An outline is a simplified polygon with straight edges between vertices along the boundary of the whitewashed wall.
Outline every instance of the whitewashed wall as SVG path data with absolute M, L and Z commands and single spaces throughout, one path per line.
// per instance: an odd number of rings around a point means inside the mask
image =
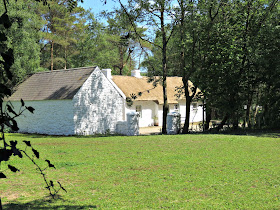
M 30 133 L 36 133 L 52 135 L 74 135 L 73 107 L 72 100 L 46 100 L 42 101 L 25 101 L 26 106 L 31 106 L 35 109 L 34 114 L 30 113 L 29 111 L 25 111 L 24 114 L 17 118 L 16 119 L 19 128 L 19 132 Z M 20 107 L 21 103 L 18 101 L 16 101 L 12 103 L 17 111 Z
M 136 107 L 137 105 L 141 105 L 142 111 L 142 113 L 140 117 L 139 118 L 139 127 L 145 127 L 152 126 L 154 125 L 154 121 L 153 117 L 157 114 L 156 109 L 157 104 L 155 102 L 151 101 L 134 101 L 132 106 L 130 107 L 126 106 L 125 112 L 128 113 L 132 111 L 136 111 Z
M 139 134 L 139 114 L 133 111 L 130 112 L 125 115 L 127 116 L 126 119 L 128 120 L 124 121 L 118 121 L 116 127 L 116 133 L 119 134 L 130 136 L 140 135 Z
M 139 125 L 140 127 L 144 127 L 153 126 L 154 121 L 153 117 L 157 114 L 160 127 L 162 125 L 163 105 L 159 105 L 152 101 L 134 101 L 132 106 L 130 107 L 126 106 L 125 111 L 125 113 L 132 112 L 130 111 L 135 111 L 137 105 L 141 105 L 142 109 L 142 115 L 139 119 Z M 195 122 L 199 122 L 203 121 L 203 115 L 201 103 L 198 103 L 198 104 L 197 108 L 194 108 L 192 103 L 191 105 L 190 110 L 190 123 Z M 179 106 L 179 110 L 178 110 L 181 116 L 181 123 L 184 123 L 185 117 L 185 100 L 181 100 L 178 102 Z M 169 113 L 175 112 L 174 105 L 176 104 L 169 104 Z
M 74 108 L 74 115 L 75 133 L 81 135 L 90 135 L 98 133 L 105 133 L 108 131 L 115 133 L 117 121 L 123 121 L 123 112 L 124 100 L 108 79 L 104 75 L 98 68 L 90 76 L 86 81 L 78 92 L 73 98 Z
M 198 101 L 197 108 L 194 108 L 192 103 L 191 105 L 190 110 L 190 123 L 195 122 L 202 122 L 203 120 L 203 110 L 202 106 L 199 106 L 203 103 L 199 102 Z M 179 101 L 180 112 L 181 116 L 181 123 L 184 123 L 184 121 L 186 114 L 185 115 L 186 111 L 185 100 L 180 100 L 182 101 Z
M 195 122 L 202 122 L 203 120 L 203 107 L 201 106 L 202 104 L 203 103 L 199 102 L 198 101 L 197 106 L 198 107 L 194 108 L 192 103 L 190 109 L 191 110 L 190 115 L 190 123 Z

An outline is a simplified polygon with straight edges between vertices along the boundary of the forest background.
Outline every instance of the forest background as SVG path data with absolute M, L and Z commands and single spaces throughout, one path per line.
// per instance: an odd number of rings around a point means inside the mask
M 241 124 L 245 127 L 264 128 L 280 128 L 280 106 L 279 31 L 279 2 L 275 0 L 221 1 L 215 0 L 210 1 L 160 0 L 151 1 L 129 0 L 124 4 L 120 1 L 115 2 L 120 6 L 111 13 L 94 14 L 94 10 L 86 10 L 77 4 L 69 11 L 69 1 L 57 0 L 49 1 L 49 8 L 37 2 L 26 0 L 11 1 L 8 5 L 8 13 L 14 24 L 6 32 L 8 46 L 14 50 L 14 63 L 11 69 L 14 75 L 10 86 L 15 86 L 24 80 L 30 74 L 41 71 L 90 66 L 98 66 L 102 68 L 111 68 L 114 74 L 129 75 L 131 70 L 142 67 L 148 76 L 162 76 L 164 85 L 164 76 L 182 76 L 183 82 L 190 80 L 201 89 L 206 103 L 205 107 L 207 112 L 205 129 L 209 128 L 208 124 L 211 119 L 220 119 L 222 123 L 229 122 L 235 127 Z M 184 86 L 178 88 L 178 94 L 184 94 Z M 189 103 L 195 99 L 190 91 Z M 4 5 L 0 4 L 0 11 L 4 11 Z M 97 14 L 101 16 L 102 20 L 96 19 Z

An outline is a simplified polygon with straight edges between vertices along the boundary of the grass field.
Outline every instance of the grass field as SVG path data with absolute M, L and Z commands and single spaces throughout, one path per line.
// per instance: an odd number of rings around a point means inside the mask
M 27 160 L 18 162 L 17 158 L 13 159 L 13 165 L 22 170 L 17 174 L 6 172 L 8 179 L 1 179 L 0 193 L 4 209 L 92 209 L 96 208 L 107 209 L 156 209 L 160 208 L 187 209 L 280 209 L 280 138 L 248 136 L 220 135 L 185 135 L 163 136 L 111 137 L 92 138 L 88 137 L 51 137 L 30 135 L 10 134 L 6 137 L 10 140 L 31 140 L 35 149 L 39 151 L 42 159 L 41 164 L 46 164 L 45 159 L 50 159 L 55 165 L 57 169 L 49 170 L 48 175 L 51 179 L 60 181 L 69 193 L 61 192 L 59 197 L 55 200 L 49 200 L 41 176 L 35 172 L 33 165 Z M 2 170 L 6 167 L 3 163 Z

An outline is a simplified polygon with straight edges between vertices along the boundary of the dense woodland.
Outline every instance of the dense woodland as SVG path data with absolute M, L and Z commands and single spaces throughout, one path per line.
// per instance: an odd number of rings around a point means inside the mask
M 279 67 L 280 57 L 279 49 L 280 45 L 280 8 L 278 0 L 212 0 L 194 1 L 179 0 L 175 1 L 167 0 L 144 1 L 140 0 L 129 0 L 127 4 L 117 1 L 119 8 L 110 13 L 97 14 L 79 7 L 75 1 L 56 0 L 48 1 L 48 6 L 33 0 L 9 1 L 7 7 L 9 16 L 13 23 L 11 28 L 3 29 L 8 38 L 7 45 L 14 51 L 14 63 L 11 69 L 14 75 L 12 85 L 14 86 L 22 81 L 30 74 L 34 72 L 96 65 L 102 68 L 112 68 L 113 74 L 130 75 L 130 70 L 141 67 L 147 71 L 146 75 L 153 76 L 159 75 L 163 78 L 159 81 L 165 89 L 166 76 L 182 76 L 184 86 L 178 88 L 178 94 L 184 94 L 187 98 L 187 110 L 191 101 L 197 100 L 195 94 L 197 86 L 202 91 L 207 113 L 204 129 L 208 129 L 210 120 L 219 120 L 223 123 L 231 123 L 235 129 L 240 125 L 251 128 L 280 128 L 280 71 Z M 195 85 L 194 89 L 188 90 L 188 80 L 192 81 Z M 1 15 L 5 11 L 4 4 L 0 4 Z M 184 126 L 183 132 L 188 133 L 188 126 Z M 102 15 L 102 21 L 97 19 L 97 15 Z M 167 103 L 164 110 L 168 110 Z

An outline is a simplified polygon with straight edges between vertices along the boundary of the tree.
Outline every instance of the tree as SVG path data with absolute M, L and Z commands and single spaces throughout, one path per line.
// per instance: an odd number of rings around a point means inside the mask
M 153 45 L 157 47 L 161 50 L 161 82 L 163 90 L 163 102 L 164 100 L 163 109 L 163 114 L 162 133 L 165 134 L 167 133 L 166 124 L 167 115 L 168 111 L 167 96 L 166 89 L 167 91 L 167 85 L 166 81 L 167 73 L 167 46 L 170 39 L 173 33 L 172 24 L 169 24 L 170 20 L 167 20 L 168 17 L 173 17 L 171 10 L 172 4 L 171 6 L 172 1 L 170 0 L 142 1 L 144 0 L 132 0 L 128 1 L 128 6 L 127 8 L 122 4 L 120 0 L 119 1 L 120 5 L 125 12 L 129 19 L 138 38 Z M 156 43 L 152 41 L 146 39 L 141 35 L 137 33 L 136 26 L 137 24 L 149 26 L 154 30 L 154 34 L 158 35 L 160 38 L 160 43 Z
M 3 29 L 7 37 L 8 41 L 7 43 L 9 48 L 13 49 L 14 57 L 14 62 L 11 70 L 14 76 L 12 82 L 13 86 L 14 85 L 22 81 L 27 75 L 41 70 L 40 67 L 40 46 L 39 42 L 40 38 L 40 34 L 38 32 L 42 26 L 42 22 L 35 12 L 36 7 L 38 4 L 28 0 L 26 1 L 20 0 L 16 2 L 11 1 L 8 7 L 8 15 L 13 23 L 11 27 L 7 29 Z M 3 11 L 5 10 L 3 4 L 0 5 L 0 10 Z
M 197 99 L 202 96 L 197 91 L 197 82 L 193 88 L 188 81 L 193 79 L 198 70 L 202 68 L 203 56 L 202 46 L 207 44 L 207 43 L 203 36 L 211 31 L 211 25 L 214 24 L 215 17 L 217 16 L 220 6 L 215 5 L 202 1 L 197 2 L 193 1 L 178 0 L 178 6 L 172 8 L 175 20 L 173 24 L 174 34 L 170 39 L 170 43 L 167 49 L 167 59 L 169 64 L 168 75 L 173 76 L 181 76 L 183 85 L 182 87 L 178 87 L 179 95 L 183 94 L 186 99 L 186 113 L 184 125 L 182 132 L 184 133 L 188 133 L 191 101 L 195 98 Z M 154 49 L 153 55 L 149 60 L 145 62 L 145 65 L 149 67 L 148 62 L 156 63 L 159 60 L 160 56 Z M 213 12 L 213 17 L 209 18 L 209 13 Z
M 264 72 L 260 73 L 259 57 L 258 52 L 262 50 L 259 46 L 260 41 L 259 36 L 265 23 L 269 18 L 269 14 L 274 11 L 276 5 L 276 1 L 269 1 L 265 2 L 259 1 L 251 1 L 241 2 L 237 1 L 229 2 L 224 2 L 220 12 L 216 18 L 216 23 L 212 25 L 212 29 L 207 37 L 202 38 L 209 44 L 202 46 L 205 55 L 202 61 L 202 66 L 196 79 L 201 88 L 204 90 L 204 94 L 207 99 L 207 106 L 217 110 L 224 117 L 217 129 L 221 129 L 226 121 L 230 120 L 234 127 L 237 128 L 241 118 L 244 116 L 244 105 L 247 105 L 246 116 L 247 124 L 250 124 L 249 115 L 253 110 L 251 108 L 254 103 L 256 108 L 257 99 L 256 90 L 263 86 L 260 79 L 268 69 L 264 70 Z
M 71 64 L 68 64 L 69 60 L 68 56 L 70 52 L 74 53 L 76 47 L 73 47 L 78 41 L 80 34 L 84 29 L 85 20 L 83 17 L 85 13 L 84 9 L 74 4 L 69 1 L 56 0 L 49 2 L 49 7 L 43 7 L 38 9 L 38 12 L 46 22 L 45 26 L 43 29 L 43 36 L 44 38 L 42 42 L 44 44 L 43 51 L 44 53 L 42 57 L 43 59 L 43 65 L 50 68 L 50 70 L 62 68 L 66 69 Z

